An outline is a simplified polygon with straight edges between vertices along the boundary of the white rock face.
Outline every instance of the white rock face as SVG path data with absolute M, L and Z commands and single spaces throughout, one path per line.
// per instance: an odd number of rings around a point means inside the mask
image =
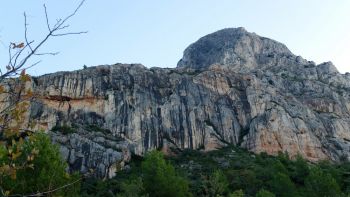
M 39 121 L 38 128 L 49 130 L 56 125 L 79 125 L 77 133 L 66 138 L 64 134 L 56 133 L 53 139 L 62 146 L 61 150 L 71 165 L 83 171 L 89 168 L 96 168 L 100 176 L 112 176 L 117 169 L 127 161 L 131 152 L 142 156 L 148 150 L 165 147 L 211 150 L 229 144 L 240 146 L 256 152 L 265 152 L 272 154 L 286 151 L 293 157 L 299 154 L 312 161 L 324 159 L 338 160 L 350 156 L 350 75 L 341 75 L 330 62 L 318 65 L 293 54 L 282 44 L 239 28 L 222 30 L 204 37 L 187 48 L 176 69 L 160 68 L 148 69 L 141 65 L 129 65 L 121 64 L 99 66 L 77 71 L 50 74 L 35 78 L 33 87 L 39 99 L 31 106 L 30 117 Z M 82 145 L 88 143 L 91 148 L 85 156 L 82 150 Z M 84 158 L 82 164 L 74 166 L 80 156 Z M 87 131 L 86 127 L 92 125 L 94 129 Z

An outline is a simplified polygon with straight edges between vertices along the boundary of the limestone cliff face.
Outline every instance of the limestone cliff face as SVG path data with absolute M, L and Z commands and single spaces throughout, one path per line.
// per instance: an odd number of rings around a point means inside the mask
M 230 68 L 239 71 L 250 71 L 256 69 L 257 67 L 262 68 L 274 64 L 271 60 L 279 59 L 283 61 L 283 57 L 290 57 L 294 56 L 286 46 L 273 40 L 259 36 L 254 33 L 249 33 L 242 27 L 240 28 L 234 28 L 224 29 L 203 37 L 196 42 L 190 45 L 185 51 L 182 59 L 178 63 L 178 67 L 188 67 L 196 69 L 202 69 L 214 64 L 230 66 Z
M 242 28 L 221 30 L 202 38 L 185 50 L 184 55 L 177 68 L 149 68 L 136 64 L 126 64 L 104 65 L 71 72 L 60 72 L 35 78 L 33 84 L 38 100 L 31 105 L 30 116 L 38 121 L 37 127 L 48 131 L 56 125 L 70 125 L 77 128 L 74 134 L 65 134 L 58 132 L 51 132 L 53 140 L 61 145 L 61 151 L 72 168 L 86 171 L 90 168 L 96 169 L 101 177 L 110 177 L 129 160 L 131 152 L 140 156 L 150 149 L 161 148 L 168 150 L 172 148 L 210 150 L 230 144 L 240 146 L 255 152 L 265 152 L 276 155 L 279 151 L 287 151 L 292 157 L 299 154 L 312 161 L 323 159 L 337 160 L 350 157 L 350 74 L 341 75 L 331 62 L 318 65 L 293 54 L 281 43 L 249 33 Z

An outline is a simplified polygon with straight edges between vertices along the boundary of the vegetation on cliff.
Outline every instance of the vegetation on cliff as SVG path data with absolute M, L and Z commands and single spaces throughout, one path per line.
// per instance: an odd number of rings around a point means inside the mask
M 20 150 L 20 153 L 16 155 L 15 159 L 7 157 L 8 151 L 1 146 L 0 147 L 0 163 L 4 166 L 25 166 L 27 167 L 18 168 L 11 174 L 4 174 L 5 171 L 1 171 L 0 175 L 0 196 L 79 196 L 80 192 L 80 178 L 79 174 L 68 174 L 66 171 L 67 165 L 61 156 L 57 145 L 52 144 L 47 134 L 38 132 L 25 139 L 23 143 L 12 146 L 14 150 Z M 31 163 L 28 165 L 23 165 L 27 163 Z
M 259 197 L 278 196 L 289 196 L 293 197 L 298 196 L 345 196 L 350 194 L 350 162 L 344 162 L 335 164 L 325 161 L 317 163 L 310 163 L 300 157 L 290 160 L 288 155 L 282 153 L 277 156 L 269 156 L 264 153 L 258 154 L 254 154 L 238 148 L 232 147 L 229 147 L 207 153 L 190 150 L 186 150 L 174 156 L 164 158 L 160 152 L 154 151 L 150 153 L 143 159 L 138 157 L 134 158 L 130 169 L 118 173 L 116 177 L 107 181 L 103 181 L 91 178 L 85 180 L 82 184 L 82 196 L 163 196 L 166 194 L 172 196 L 255 196 Z

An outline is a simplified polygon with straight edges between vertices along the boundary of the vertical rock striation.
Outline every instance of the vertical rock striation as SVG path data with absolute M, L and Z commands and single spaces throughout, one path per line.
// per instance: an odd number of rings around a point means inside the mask
M 331 62 L 317 65 L 291 53 L 286 46 L 273 40 L 250 33 L 242 28 L 219 30 L 200 39 L 185 50 L 183 58 L 179 62 L 177 68 L 147 68 L 138 64 L 126 64 L 104 65 L 71 72 L 59 72 L 38 77 L 33 80 L 33 88 L 38 98 L 31 106 L 30 117 L 38 121 L 37 127 L 48 131 L 55 126 L 70 125 L 77 128 L 75 133 L 67 134 L 52 132 L 52 139 L 61 145 L 61 151 L 70 164 L 71 168 L 86 172 L 89 168 L 97 169 L 98 176 L 110 177 L 129 160 L 131 153 L 141 155 L 149 150 L 157 148 L 197 149 L 210 150 L 230 144 L 240 146 L 255 152 L 265 152 L 276 155 L 279 151 L 286 151 L 293 157 L 299 154 L 312 161 L 324 159 L 338 160 L 350 157 L 350 75 L 340 74 Z

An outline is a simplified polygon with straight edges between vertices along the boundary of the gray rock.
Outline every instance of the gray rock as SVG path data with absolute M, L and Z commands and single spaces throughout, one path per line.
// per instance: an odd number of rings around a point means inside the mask
M 71 168 L 86 172 L 92 167 L 100 177 L 111 177 L 129 161 L 131 153 L 142 155 L 146 152 L 157 148 L 172 149 L 202 149 L 207 151 L 231 144 L 243 147 L 255 152 L 266 152 L 270 154 L 287 151 L 292 158 L 299 154 L 311 161 L 329 159 L 337 161 L 345 157 L 350 157 L 350 75 L 341 75 L 331 63 L 318 65 L 293 54 L 282 44 L 239 28 L 221 30 L 200 39 L 185 50 L 184 55 L 177 68 L 147 68 L 138 64 L 126 64 L 104 65 L 71 72 L 59 72 L 38 77 L 33 80 L 33 89 L 39 99 L 31 105 L 30 118 L 38 120 L 37 128 L 49 131 L 54 125 L 80 125 L 76 133 L 67 135 L 60 133 L 52 134 L 52 140 L 61 145 L 61 152 L 69 162 Z
M 326 62 L 324 63 L 323 63 L 317 66 L 317 73 L 318 71 L 319 75 L 326 74 L 335 74 L 339 73 L 339 72 L 335 66 L 334 66 L 332 62 Z
M 285 45 L 276 41 L 256 35 L 255 33 L 249 33 L 243 28 L 227 28 L 205 36 L 189 46 L 184 52 L 183 58 L 178 63 L 178 67 L 185 67 L 197 69 L 201 69 L 206 68 L 214 64 L 223 65 L 227 65 L 241 71 L 249 71 L 258 67 L 263 67 L 277 59 L 283 57 L 289 57 L 294 56 Z
M 118 148 L 116 146 L 109 148 L 104 144 L 108 139 L 101 140 L 102 137 L 94 137 L 94 135 L 89 135 L 85 133 L 81 130 L 76 131 L 78 132 L 72 134 L 64 135 L 58 132 L 49 132 L 52 140 L 56 143 L 60 145 L 60 151 L 63 156 L 68 162 L 70 171 L 79 171 L 83 173 L 93 172 L 95 176 L 102 178 L 110 178 L 114 176 L 116 172 L 124 167 L 124 163 L 130 161 L 130 153 L 127 145 L 123 141 Z M 94 141 L 94 139 L 99 139 L 99 141 Z M 62 140 L 62 138 L 69 139 L 67 140 Z

